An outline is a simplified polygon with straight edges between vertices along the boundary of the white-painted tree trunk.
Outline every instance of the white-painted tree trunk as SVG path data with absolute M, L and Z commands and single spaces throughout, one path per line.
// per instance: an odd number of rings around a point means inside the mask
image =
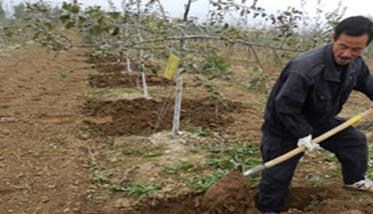
M 182 96 L 183 78 L 182 69 L 178 69 L 176 73 L 176 85 L 175 104 L 173 122 L 172 131 L 174 134 L 178 134 L 180 129 L 180 125 L 181 107 Z
M 146 80 L 146 76 L 144 70 L 143 65 L 141 65 L 141 76 L 143 88 L 144 96 L 145 98 L 149 98 L 148 89 Z
M 183 69 L 181 65 L 181 68 L 177 69 L 176 76 L 176 87 L 175 102 L 175 106 L 172 131 L 174 135 L 179 134 L 180 127 L 181 107 L 182 95 L 183 75 L 182 73 Z M 185 6 L 185 10 L 183 18 L 183 24 L 181 28 L 182 32 L 182 37 L 186 37 L 185 28 L 187 27 L 188 17 L 189 11 L 193 0 L 188 0 L 188 1 Z M 186 42 L 183 38 L 180 42 L 180 47 L 183 52 L 186 46 Z
M 128 52 L 126 52 L 126 61 L 127 69 L 128 73 L 132 73 L 133 72 L 131 68 L 131 60 L 130 60 Z
M 140 52 L 140 57 L 139 55 L 140 61 L 140 70 L 142 83 L 144 96 L 145 98 L 149 98 L 148 88 L 147 85 L 145 71 L 144 63 L 143 61 L 144 51 L 141 47 Z M 137 0 L 138 18 L 138 24 L 141 24 L 141 19 L 140 21 L 141 13 L 141 0 Z M 140 42 L 142 43 L 144 40 L 140 30 L 138 28 L 138 37 Z M 143 46 L 142 44 L 141 46 Z

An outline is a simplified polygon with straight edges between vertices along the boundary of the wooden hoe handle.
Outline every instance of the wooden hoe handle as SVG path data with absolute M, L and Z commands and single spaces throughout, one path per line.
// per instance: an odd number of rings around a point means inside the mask
M 355 116 L 341 124 L 326 132 L 316 138 L 313 139 L 312 142 L 317 144 L 334 135 L 339 132 L 356 123 L 365 118 L 371 113 L 373 112 L 373 108 L 372 107 L 360 114 Z M 305 148 L 304 146 L 300 146 L 282 155 L 263 164 L 257 166 L 243 173 L 246 176 L 250 176 L 257 173 L 262 171 L 267 168 L 269 168 L 287 160 L 302 152 L 304 152 Z

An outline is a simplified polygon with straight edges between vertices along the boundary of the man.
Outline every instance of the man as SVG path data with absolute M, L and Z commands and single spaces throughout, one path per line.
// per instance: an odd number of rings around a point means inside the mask
M 308 152 L 319 146 L 311 142 L 312 138 L 317 136 L 344 122 L 341 118 L 336 117 L 341 110 L 352 90 L 360 91 L 373 100 L 373 78 L 370 74 L 367 66 L 361 56 L 372 39 L 373 33 L 373 22 L 367 18 L 362 16 L 353 16 L 345 19 L 338 24 L 334 30 L 334 37 L 331 43 L 302 54 L 289 62 L 284 69 L 272 90 L 267 103 L 262 130 L 263 134 L 261 148 L 262 158 L 265 163 L 299 146 L 304 146 Z M 363 133 L 355 128 L 350 127 L 320 143 L 320 146 L 334 153 L 341 164 L 343 179 L 345 186 L 353 189 L 373 192 L 373 182 L 365 177 L 368 159 L 367 139 Z M 260 181 L 256 204 L 259 211 L 266 213 L 278 213 L 283 210 L 284 201 L 288 194 L 289 186 L 297 164 L 303 153 L 278 165 L 263 171 Z

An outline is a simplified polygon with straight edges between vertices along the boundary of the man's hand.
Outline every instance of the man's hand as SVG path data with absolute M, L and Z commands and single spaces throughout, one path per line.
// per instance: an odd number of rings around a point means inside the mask
M 311 152 L 316 149 L 319 149 L 320 146 L 319 145 L 312 142 L 312 135 L 308 135 L 308 136 L 298 139 L 297 145 L 299 146 L 297 147 L 301 147 L 301 146 L 305 147 L 306 151 L 307 152 Z

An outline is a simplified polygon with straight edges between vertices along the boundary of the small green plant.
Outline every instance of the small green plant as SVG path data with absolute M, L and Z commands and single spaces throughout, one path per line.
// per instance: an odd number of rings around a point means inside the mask
M 88 69 L 87 68 L 86 73 L 89 77 L 97 75 L 97 70 L 95 69 Z
M 180 172 L 188 172 L 192 170 L 195 166 L 191 163 L 187 161 L 180 161 L 177 163 L 173 164 L 166 167 L 166 172 L 170 174 L 178 174 Z
M 249 156 L 241 160 L 235 161 L 241 164 L 244 170 L 247 170 L 260 164 L 262 164 L 262 163 L 261 159 L 260 159 L 256 157 Z
M 321 152 L 323 156 L 327 157 L 326 161 L 331 162 L 338 162 L 338 160 L 335 154 L 329 152 L 324 150 L 320 150 L 320 152 Z
M 233 149 L 229 151 L 228 150 L 228 155 L 230 152 L 235 153 L 242 155 L 248 155 L 257 154 L 258 152 L 257 146 L 255 146 L 249 142 L 244 140 L 238 140 L 234 142 Z
M 91 175 L 91 179 L 95 182 L 101 184 L 106 183 L 110 181 L 109 176 L 103 171 L 99 170 L 95 170 Z
M 64 68 L 62 67 L 58 69 L 57 72 L 59 76 L 61 79 L 65 79 L 68 75 L 69 72 L 70 74 L 73 73 L 73 70 L 68 71 Z
M 159 152 L 147 151 L 143 153 L 143 156 L 148 158 L 157 157 L 161 156 L 161 153 Z
M 57 72 L 58 74 L 61 79 L 65 79 L 67 76 L 66 72 L 64 68 L 59 68 Z
M 193 126 L 189 126 L 185 128 L 186 131 L 192 133 L 194 135 L 198 136 L 205 137 L 209 136 L 209 133 L 208 132 L 203 130 L 202 128 Z
M 114 185 L 111 189 L 113 191 L 125 192 L 128 196 L 135 197 L 145 197 L 150 195 L 155 192 L 160 190 L 162 187 L 162 185 L 158 184 L 146 184 L 138 182 L 132 182 L 125 186 L 118 186 Z
M 204 147 L 208 152 L 215 154 L 226 152 L 228 149 L 226 145 L 219 145 L 209 144 Z
M 220 170 L 218 171 L 217 171 L 212 174 L 203 176 L 195 177 L 191 178 L 186 181 L 188 186 L 195 189 L 197 193 L 201 193 L 204 192 L 211 186 L 221 178 L 225 175 L 225 172 Z
M 219 75 L 224 73 L 228 69 L 230 65 L 229 64 L 224 57 L 215 53 L 211 53 L 213 54 L 210 54 L 206 57 L 204 62 L 202 66 L 202 73 L 206 75 Z
M 199 152 L 199 150 L 197 146 L 192 145 L 191 149 L 190 147 L 190 152 L 194 154 L 200 153 Z
M 224 158 L 219 157 L 221 156 L 213 156 L 205 161 L 207 165 L 216 169 L 228 170 L 233 168 L 234 164 L 233 163 L 230 159 Z

